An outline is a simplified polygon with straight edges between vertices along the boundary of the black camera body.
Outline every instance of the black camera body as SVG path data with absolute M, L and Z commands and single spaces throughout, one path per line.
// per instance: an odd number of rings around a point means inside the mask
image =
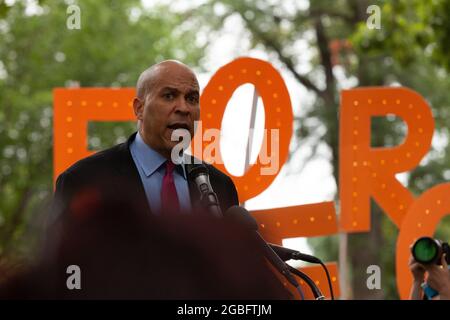
M 429 237 L 422 237 L 417 239 L 412 248 L 412 254 L 415 260 L 420 263 L 425 264 L 434 264 L 441 265 L 441 258 L 443 254 L 446 254 L 446 260 L 447 264 L 450 264 L 450 247 L 448 243 Z

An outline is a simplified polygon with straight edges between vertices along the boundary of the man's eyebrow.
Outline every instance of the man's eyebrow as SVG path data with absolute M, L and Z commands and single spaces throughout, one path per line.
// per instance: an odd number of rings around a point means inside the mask
M 176 88 L 172 87 L 164 87 L 161 89 L 161 93 L 163 91 L 173 91 L 178 92 L 180 91 Z
M 194 94 L 199 95 L 199 90 L 195 89 L 191 89 L 193 90 L 190 90 L 186 93 L 189 95 L 190 94 Z
M 173 87 L 166 86 L 168 87 L 163 87 L 160 92 L 170 91 L 171 92 L 180 93 L 182 92 L 178 89 Z M 189 95 L 196 94 L 194 95 L 199 95 L 199 90 L 197 89 L 191 89 L 185 94 Z

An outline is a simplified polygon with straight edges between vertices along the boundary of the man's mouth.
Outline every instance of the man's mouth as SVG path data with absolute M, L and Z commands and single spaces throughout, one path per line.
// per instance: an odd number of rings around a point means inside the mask
M 167 126 L 167 128 L 174 130 L 179 129 L 183 129 L 190 130 L 190 126 L 186 123 L 173 123 Z

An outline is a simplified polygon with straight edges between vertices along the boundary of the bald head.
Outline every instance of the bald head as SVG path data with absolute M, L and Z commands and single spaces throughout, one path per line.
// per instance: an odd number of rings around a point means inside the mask
M 136 94 L 137 95 L 133 101 L 133 106 L 136 117 L 138 121 L 138 130 L 145 143 L 152 148 L 168 159 L 171 157 L 171 152 L 174 146 L 178 144 L 179 138 L 173 136 L 174 131 L 182 129 L 187 130 L 191 138 L 194 133 L 194 122 L 200 119 L 200 98 L 198 81 L 193 71 L 187 66 L 180 62 L 173 60 L 168 60 L 157 64 L 144 71 L 140 76 L 137 83 Z
M 141 73 L 139 77 L 137 82 L 136 89 L 137 97 L 142 100 L 148 95 L 159 81 L 172 78 L 173 79 L 181 77 L 190 78 L 198 88 L 198 81 L 193 71 L 186 65 L 179 61 L 175 60 L 165 60 L 150 67 Z

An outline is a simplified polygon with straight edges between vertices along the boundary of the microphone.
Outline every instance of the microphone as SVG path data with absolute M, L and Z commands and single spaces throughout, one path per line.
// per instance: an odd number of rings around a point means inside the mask
M 253 231 L 256 239 L 260 244 L 264 251 L 265 256 L 274 267 L 299 291 L 301 296 L 303 297 L 303 294 L 298 283 L 289 270 L 288 266 L 280 258 L 275 252 L 270 245 L 267 244 L 258 231 L 258 226 L 255 219 L 252 217 L 246 209 L 238 206 L 232 206 L 227 210 L 224 217 L 236 223 L 241 225 L 247 229 Z
M 285 261 L 293 259 L 294 260 L 301 260 L 306 262 L 315 263 L 321 263 L 321 260 L 313 256 L 301 253 L 301 252 L 274 244 L 268 243 L 272 250 L 278 255 L 281 260 Z M 256 221 L 246 209 L 238 206 L 229 208 L 225 215 L 227 216 L 231 214 L 233 219 L 247 229 L 255 231 L 258 231 L 258 226 Z
M 295 260 L 299 260 L 315 264 L 320 264 L 324 270 L 326 275 L 330 291 L 331 299 L 334 300 L 334 294 L 329 273 L 328 269 L 322 261 L 318 258 L 311 255 L 305 254 L 298 251 L 273 244 L 269 244 L 278 256 L 284 261 L 291 260 L 289 259 Z M 291 272 L 292 272 L 298 276 L 302 277 L 310 286 L 314 293 L 316 289 L 311 287 L 311 282 L 315 287 L 314 282 L 305 280 L 304 276 L 293 270 L 298 270 L 290 268 Z M 315 297 L 318 299 L 320 297 Z
M 189 180 L 195 183 L 200 193 L 200 201 L 210 214 L 218 218 L 222 218 L 222 213 L 219 204 L 218 198 L 212 187 L 210 183 L 209 175 L 207 167 L 203 164 L 187 164 L 186 167 Z
M 311 263 L 320 264 L 321 260 L 311 255 L 305 254 L 295 250 L 287 248 L 274 244 L 269 244 L 278 256 L 284 261 L 291 260 L 299 260 Z
M 290 280 L 292 276 L 291 272 L 303 279 L 308 284 L 317 300 L 323 300 L 325 298 L 313 281 L 304 273 L 286 264 L 283 262 L 291 259 L 304 261 L 312 263 L 320 264 L 325 270 L 330 290 L 332 300 L 334 300 L 334 295 L 328 270 L 321 260 L 313 256 L 301 253 L 295 250 L 283 247 L 278 245 L 267 243 L 265 241 L 258 232 L 258 225 L 256 221 L 246 209 L 238 206 L 232 206 L 225 212 L 225 217 L 231 219 L 235 222 L 242 225 L 247 229 L 255 232 L 257 238 L 261 243 L 266 252 L 266 256 L 271 263 L 276 267 L 279 272 L 283 274 L 290 283 L 294 285 L 303 299 L 303 294 L 300 287 L 294 277 L 294 281 Z

